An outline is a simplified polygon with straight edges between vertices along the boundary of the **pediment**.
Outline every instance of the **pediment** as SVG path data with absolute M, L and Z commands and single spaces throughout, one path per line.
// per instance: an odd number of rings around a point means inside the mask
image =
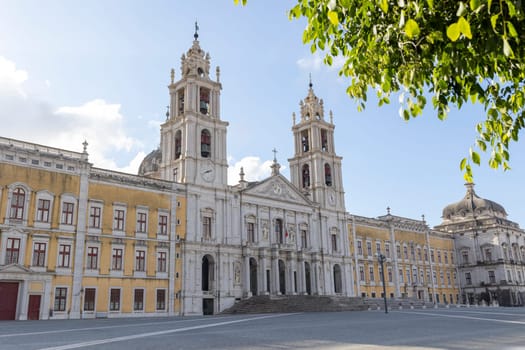
M 284 201 L 304 205 L 312 205 L 311 201 L 306 197 L 292 184 L 283 176 L 279 174 L 270 177 L 260 182 L 245 190 L 245 195 L 252 195 L 280 201 Z
M 12 264 L 8 265 L 0 267 L 0 273 L 30 273 L 34 272 L 30 269 L 18 264 Z

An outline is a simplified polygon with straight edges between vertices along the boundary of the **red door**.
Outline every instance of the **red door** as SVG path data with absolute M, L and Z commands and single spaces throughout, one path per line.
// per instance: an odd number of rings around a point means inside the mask
M 0 285 L 0 320 L 15 320 L 17 303 L 18 289 L 19 283 L 15 282 L 2 282 Z
M 39 319 L 40 309 L 41 299 L 41 295 L 30 295 L 29 297 L 28 312 L 28 320 L 37 320 Z

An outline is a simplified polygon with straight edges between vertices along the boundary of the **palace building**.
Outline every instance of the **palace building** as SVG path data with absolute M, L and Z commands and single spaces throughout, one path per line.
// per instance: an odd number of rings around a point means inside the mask
M 210 77 L 210 56 L 202 50 L 196 33 L 191 48 L 181 57 L 181 77 L 177 81 L 172 68 L 169 89 L 169 114 L 160 129 L 160 147 L 145 157 L 136 175 L 96 168 L 89 162 L 87 144 L 81 153 L 0 137 L 0 315 L 0 319 L 38 319 L 215 314 L 232 306 L 238 301 L 256 295 L 311 295 L 381 297 L 384 276 L 389 298 L 413 298 L 437 303 L 496 302 L 518 305 L 523 303 L 525 254 L 524 231 L 515 223 L 508 221 L 503 207 L 476 196 L 470 186 L 464 200 L 444 209 L 442 225 L 430 229 L 426 222 L 387 214 L 374 219 L 347 213 L 344 198 L 342 159 L 336 152 L 332 111 L 325 113 L 324 101 L 316 96 L 311 85 L 292 120 L 293 155 L 289 160 L 290 180 L 280 174 L 280 165 L 274 157 L 269 178 L 253 182 L 246 181 L 242 169 L 236 185 L 227 185 L 227 121 L 222 119 L 220 111 L 221 85 L 219 67 Z M 385 256 L 384 275 L 378 261 L 379 254 Z

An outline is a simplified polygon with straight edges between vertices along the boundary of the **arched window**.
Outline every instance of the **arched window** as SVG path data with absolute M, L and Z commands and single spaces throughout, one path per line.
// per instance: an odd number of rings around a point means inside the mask
M 303 188 L 307 188 L 310 187 L 310 174 L 309 167 L 306 163 L 302 168 L 302 186 Z
M 303 132 L 302 130 L 301 137 L 302 151 L 304 152 L 308 152 L 309 150 L 309 141 L 308 130 L 304 130 Z
M 204 291 L 212 291 L 213 289 L 214 275 L 214 262 L 213 257 L 209 255 L 205 255 L 202 259 L 202 271 L 201 277 L 202 275 L 201 284 L 201 290 Z
M 200 89 L 199 108 L 200 113 L 207 115 L 209 114 L 210 91 L 209 89 L 201 87 Z
M 182 142 L 181 138 L 182 138 L 180 129 L 178 130 L 175 135 L 175 159 L 179 159 L 181 156 L 181 146 Z
M 281 244 L 284 243 L 283 228 L 283 223 L 282 219 L 276 219 L 275 222 L 275 233 L 277 241 L 277 242 Z
M 201 156 L 205 158 L 209 158 L 211 153 L 211 136 L 209 131 L 205 129 L 201 131 Z
M 339 265 L 337 264 L 335 264 L 333 268 L 333 273 L 334 291 L 337 295 L 338 294 L 342 293 L 342 282 L 341 269 Z
M 327 132 L 325 129 L 321 129 L 321 148 L 323 152 L 329 151 L 328 150 L 328 141 Z
M 24 217 L 25 194 L 25 191 L 21 188 L 17 187 L 12 193 L 10 212 L 10 219 L 22 220 Z
M 324 166 L 325 180 L 325 184 L 328 186 L 332 186 L 332 179 L 331 168 L 329 164 L 327 163 L 326 162 Z

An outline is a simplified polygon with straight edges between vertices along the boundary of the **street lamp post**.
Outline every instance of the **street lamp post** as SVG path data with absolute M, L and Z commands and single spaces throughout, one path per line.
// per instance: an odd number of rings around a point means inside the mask
M 383 287 L 383 294 L 385 309 L 385 313 L 388 313 L 387 299 L 386 292 L 385 273 L 384 268 L 384 262 L 386 261 L 386 257 L 383 254 L 379 253 L 378 256 L 379 263 L 381 264 L 382 279 Z

